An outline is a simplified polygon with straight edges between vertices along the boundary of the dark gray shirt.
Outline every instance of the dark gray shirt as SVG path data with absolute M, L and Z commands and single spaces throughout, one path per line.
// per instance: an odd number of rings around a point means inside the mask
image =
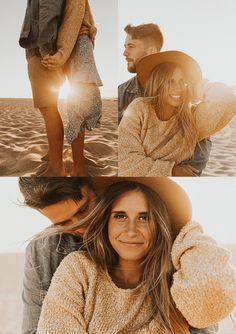
M 122 84 L 118 88 L 118 111 L 119 123 L 121 119 L 125 110 L 128 106 L 134 99 L 143 95 L 142 89 L 138 81 L 137 76 L 134 77 Z M 192 157 L 188 160 L 181 162 L 181 165 L 189 164 L 195 168 L 199 171 L 199 176 L 200 176 L 207 163 L 209 159 L 212 145 L 210 138 L 208 138 L 201 141 L 196 145 L 194 153 Z
M 28 0 L 24 19 L 20 35 L 19 43 L 23 48 L 28 49 L 39 49 L 40 54 L 43 56 L 47 54 L 55 51 L 55 44 L 59 27 L 61 23 L 65 0 Z

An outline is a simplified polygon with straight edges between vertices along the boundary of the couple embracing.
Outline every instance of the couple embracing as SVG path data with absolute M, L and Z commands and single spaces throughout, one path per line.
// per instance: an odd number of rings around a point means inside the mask
M 199 223 L 192 221 L 191 202 L 185 191 L 173 181 L 165 177 L 149 178 L 34 178 L 22 177 L 19 181 L 20 189 L 24 197 L 24 203 L 33 208 L 51 220 L 52 225 L 34 238 L 27 247 L 26 252 L 23 300 L 24 306 L 23 333 L 53 334 L 57 333 L 106 334 L 208 334 L 217 333 L 216 323 L 231 313 L 236 304 L 236 278 L 234 270 L 229 263 L 229 252 L 219 246 L 212 238 L 205 235 Z
M 65 171 L 63 163 L 63 150 L 64 128 L 58 108 L 58 96 L 60 88 L 67 76 L 71 87 L 71 91 L 67 102 L 68 122 L 65 132 L 66 139 L 72 148 L 73 162 L 72 176 L 87 176 L 86 160 L 84 156 L 84 143 L 85 129 L 90 130 L 95 127 L 99 127 L 100 123 L 102 105 L 99 87 L 102 83 L 96 68 L 93 51 L 96 33 L 96 29 L 91 9 L 87 0 L 28 0 L 26 11 L 19 42 L 22 47 L 26 49 L 26 55 L 28 66 L 28 73 L 31 85 L 34 103 L 34 107 L 39 109 L 44 119 L 48 141 L 49 150 L 42 160 L 48 160 L 48 167 L 40 176 L 65 176 Z
M 209 137 L 224 128 L 233 118 L 236 114 L 236 98 L 231 88 L 221 83 L 210 83 L 203 79 L 201 69 L 197 61 L 184 52 L 173 50 L 161 51 L 164 39 L 159 27 L 155 24 L 150 23 L 137 26 L 125 26 L 126 37 L 124 55 L 126 59 L 128 71 L 138 75 L 119 86 L 119 109 L 121 121 L 119 127 L 119 152 L 118 163 L 120 176 L 199 176 L 205 168 L 210 155 L 211 145 Z

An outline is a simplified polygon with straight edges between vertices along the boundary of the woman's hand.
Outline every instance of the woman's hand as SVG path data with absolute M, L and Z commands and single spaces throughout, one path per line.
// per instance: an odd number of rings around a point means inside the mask
M 42 59 L 41 64 L 45 67 L 50 70 L 56 70 L 60 67 L 64 65 L 65 62 L 64 61 L 62 53 L 59 51 L 53 55 L 49 55 L 49 54 L 43 57 L 43 61 Z
M 216 101 L 225 97 L 227 98 L 228 96 L 232 94 L 232 89 L 226 85 L 222 83 L 217 82 L 211 83 L 206 79 L 202 79 L 197 86 L 197 96 L 200 101 Z

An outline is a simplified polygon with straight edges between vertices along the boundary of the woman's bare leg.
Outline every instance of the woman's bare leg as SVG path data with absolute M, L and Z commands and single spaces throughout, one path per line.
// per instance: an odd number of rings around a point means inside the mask
M 42 161 L 49 161 L 49 152 L 47 151 L 41 158 Z
M 65 172 L 62 155 L 63 153 L 63 148 L 64 130 L 62 120 L 58 110 L 56 107 L 48 107 L 46 108 L 40 108 L 40 111 L 44 119 L 45 123 L 47 136 L 48 140 L 49 150 L 48 152 L 49 156 L 49 161 L 47 170 L 39 176 L 65 176 Z
M 88 176 L 88 171 L 85 157 L 84 156 L 84 143 L 85 131 L 82 131 L 78 136 L 72 143 L 71 145 L 72 149 L 73 163 L 73 167 L 72 171 L 71 176 Z

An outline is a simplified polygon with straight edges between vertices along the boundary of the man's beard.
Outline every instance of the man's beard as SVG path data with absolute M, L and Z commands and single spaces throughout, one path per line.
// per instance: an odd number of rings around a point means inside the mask
M 136 73 L 136 64 L 132 63 L 133 64 L 129 64 L 128 62 L 127 67 L 128 72 L 132 73 Z

